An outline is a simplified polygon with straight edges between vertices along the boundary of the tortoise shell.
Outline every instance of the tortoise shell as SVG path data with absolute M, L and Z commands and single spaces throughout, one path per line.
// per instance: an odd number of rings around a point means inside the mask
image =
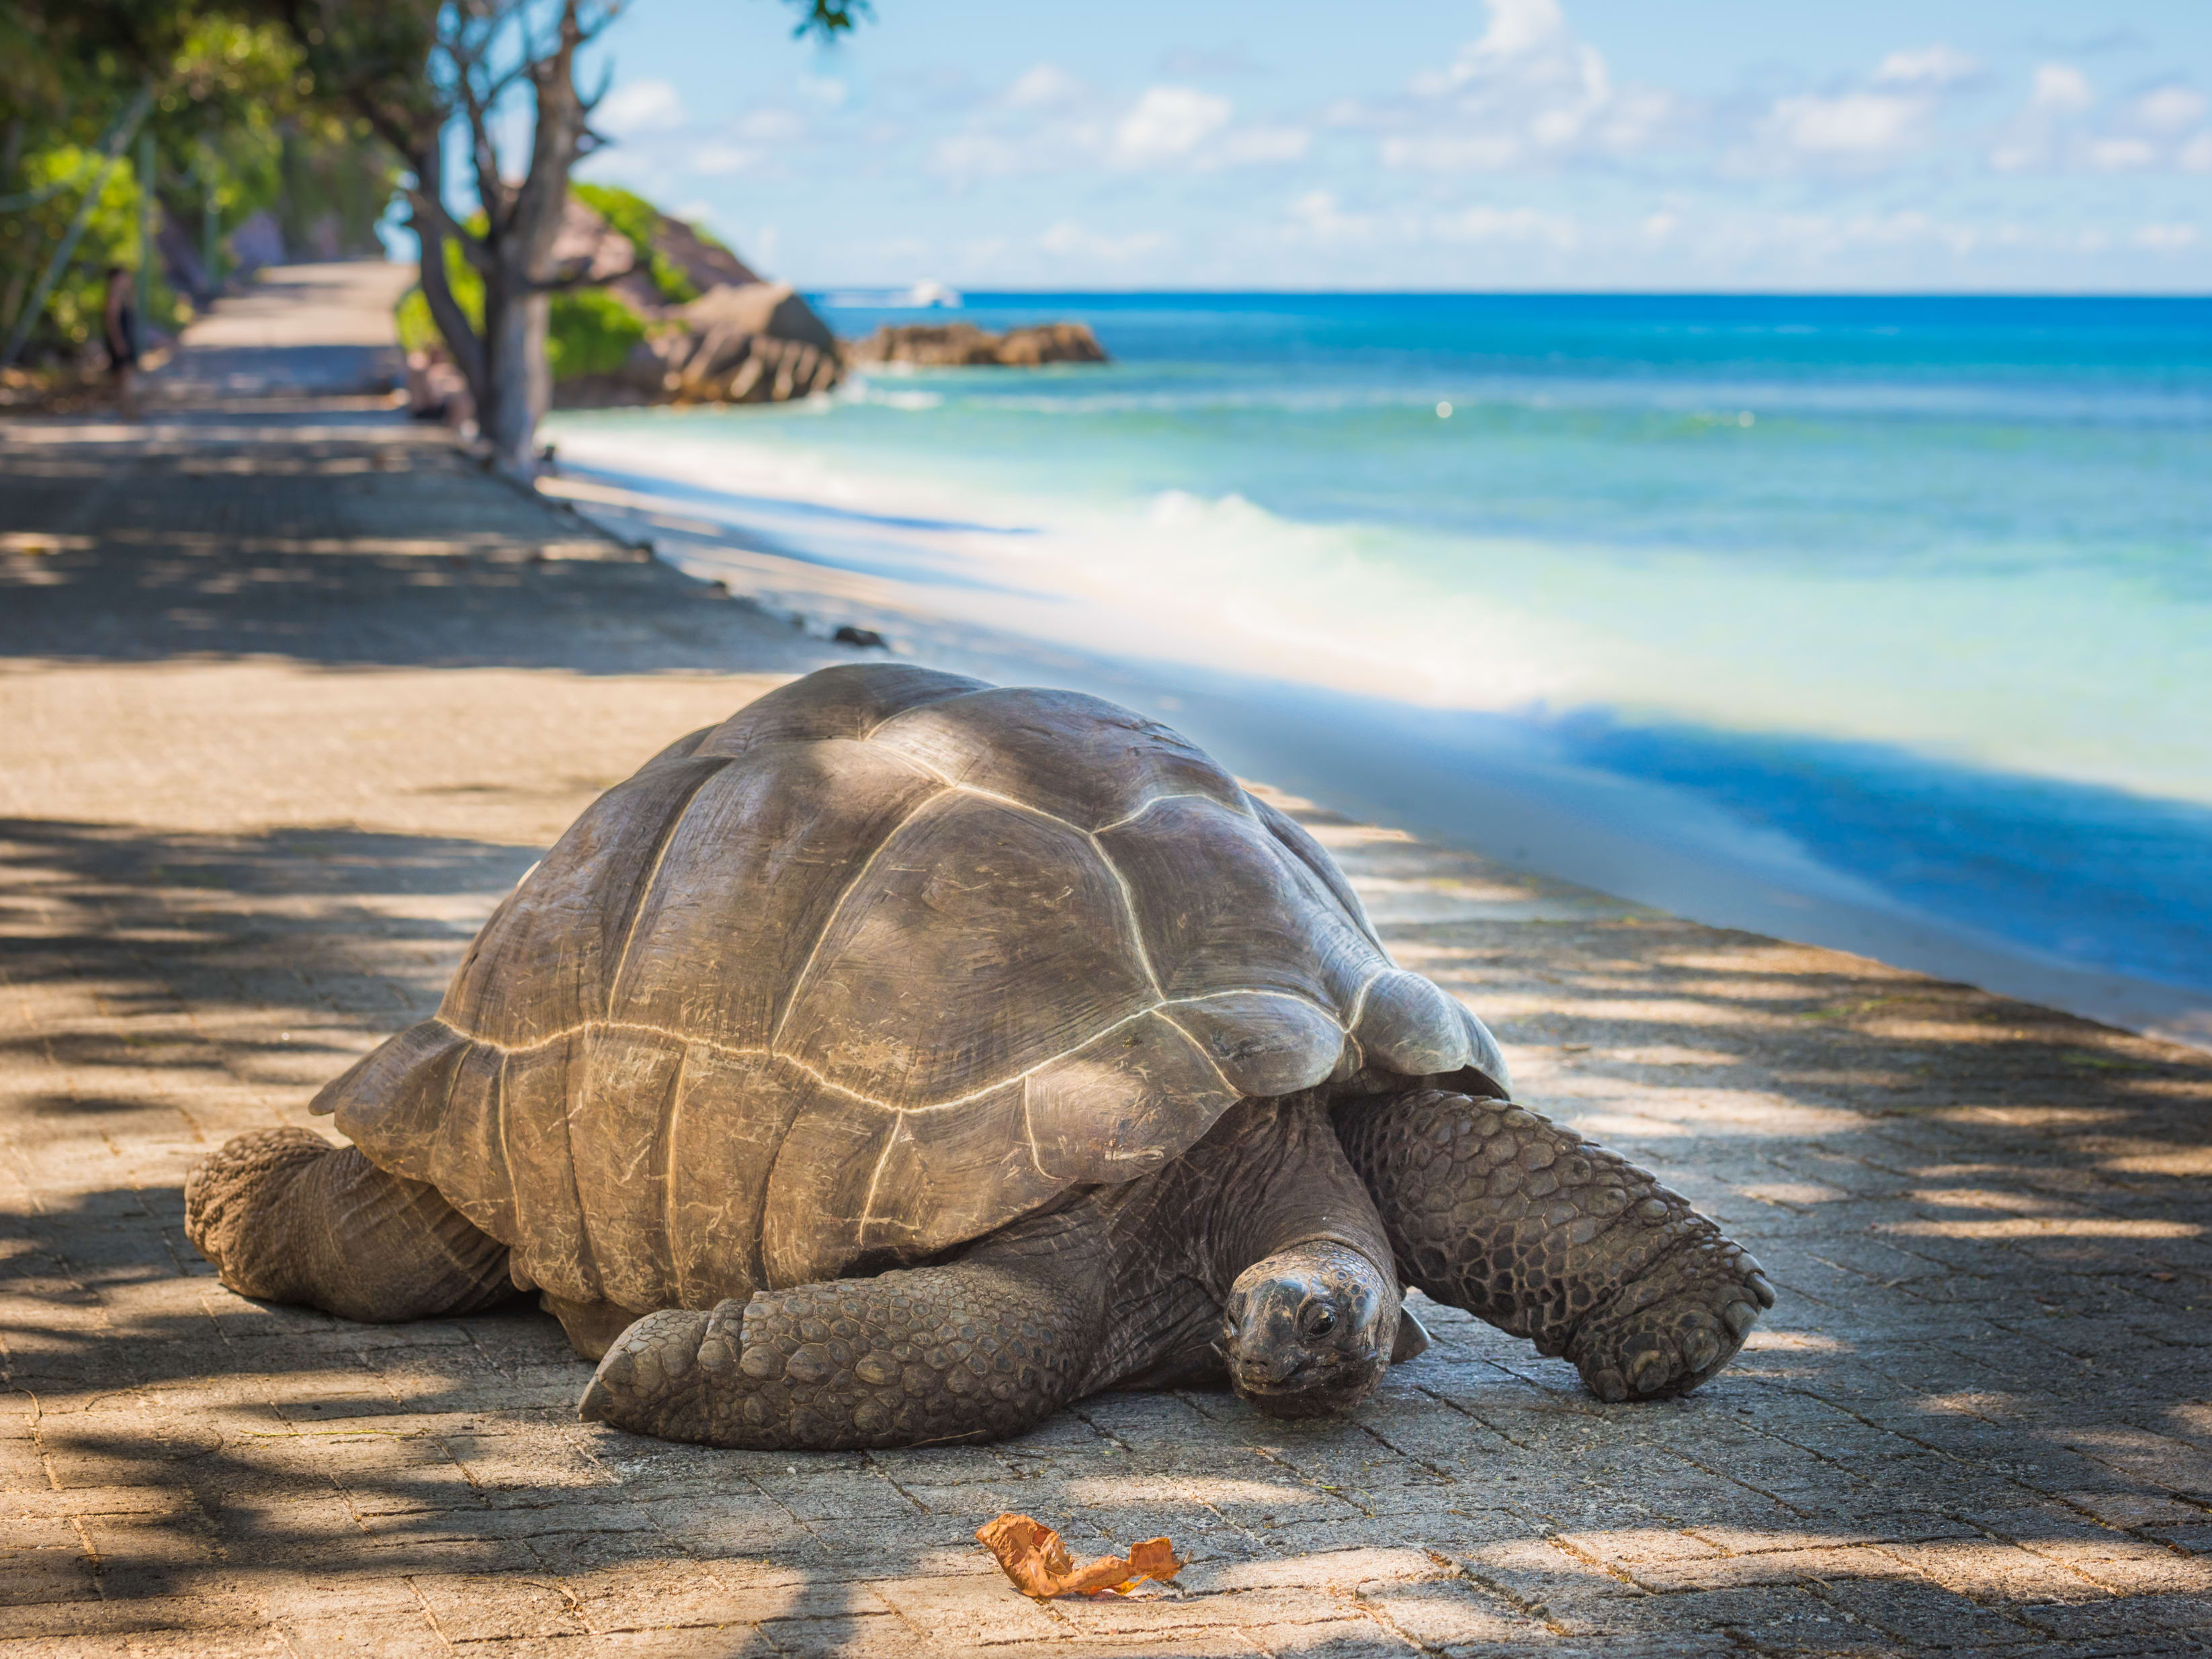
M 594 803 L 486 922 L 434 1017 L 397 1035 L 326 1087 L 314 1102 L 380 1168 L 427 1182 L 512 1251 L 517 1279 L 575 1301 L 686 1307 L 930 1257 L 1030 1212 L 1073 1185 L 1132 1180 L 1184 1152 L 1240 1097 L 1281 1097 L 1371 1066 L 1413 1077 L 1474 1072 L 1504 1092 L 1498 1050 L 1479 1021 L 1426 979 L 1394 967 L 1345 878 L 1315 840 L 1173 732 L 1106 702 L 1070 692 L 1006 688 L 906 665 L 820 670 L 675 743 Z

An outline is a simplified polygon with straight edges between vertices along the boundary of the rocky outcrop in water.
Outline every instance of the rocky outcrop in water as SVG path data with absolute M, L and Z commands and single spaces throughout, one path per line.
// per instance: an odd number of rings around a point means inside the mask
M 886 325 L 866 338 L 844 345 L 845 361 L 854 367 L 907 363 L 917 367 L 988 366 L 1033 367 L 1053 363 L 1102 363 L 1110 361 L 1086 324 L 1066 322 L 1018 327 L 997 335 L 965 322 Z

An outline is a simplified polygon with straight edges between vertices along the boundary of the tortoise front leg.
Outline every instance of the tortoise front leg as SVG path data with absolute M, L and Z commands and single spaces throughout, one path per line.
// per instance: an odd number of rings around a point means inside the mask
M 582 1418 L 660 1437 L 724 1447 L 821 1449 L 939 1443 L 1000 1437 L 1030 1426 L 1074 1396 L 1098 1346 L 1101 1291 L 1045 1263 L 970 1258 L 946 1265 L 808 1285 L 723 1302 L 710 1311 L 666 1310 L 637 1320 L 605 1354 L 579 1407 Z
M 1339 1103 L 1333 1114 L 1340 1138 L 1376 1201 L 1402 1275 L 1429 1295 L 1534 1341 L 1543 1354 L 1569 1357 L 1593 1392 L 1607 1401 L 1665 1397 L 1693 1389 L 1731 1358 L 1774 1291 L 1754 1260 L 1647 1171 L 1512 1103 L 1431 1089 Z

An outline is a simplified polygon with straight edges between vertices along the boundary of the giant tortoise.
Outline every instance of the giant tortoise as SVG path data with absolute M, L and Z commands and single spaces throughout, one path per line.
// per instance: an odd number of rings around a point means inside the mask
M 292 1127 L 241 1136 L 197 1167 L 186 1188 L 187 1232 L 235 1291 L 377 1322 L 471 1311 L 534 1288 L 596 1369 L 582 1415 L 660 1437 L 750 1448 L 890 1446 L 1002 1436 L 1098 1389 L 1228 1383 L 1263 1413 L 1297 1418 L 1346 1409 L 1427 1340 L 1401 1302 L 1408 1284 L 1571 1360 L 1605 1401 L 1680 1395 L 1725 1364 L 1773 1292 L 1755 1262 L 1649 1174 L 1511 1102 L 1499 1049 L 1481 1024 L 1430 981 L 1394 965 L 1342 873 L 1307 832 L 1163 726 L 1092 697 L 883 664 L 821 670 L 672 744 L 592 805 L 486 922 L 434 1016 L 389 1039 L 318 1095 L 351 1147 Z

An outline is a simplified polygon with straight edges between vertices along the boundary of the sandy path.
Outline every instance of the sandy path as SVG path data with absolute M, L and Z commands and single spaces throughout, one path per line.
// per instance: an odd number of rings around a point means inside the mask
M 0 424 L 0 1635 L 49 1652 L 649 1651 L 1456 1652 L 2179 1651 L 2212 1627 L 2211 1060 L 1847 957 L 1705 928 L 1303 808 L 1347 866 L 1398 956 L 1464 996 L 1500 1033 L 1526 1099 L 1649 1162 L 1752 1243 L 1785 1298 L 1738 1366 L 1690 1401 L 1603 1408 L 1566 1369 L 1455 1315 L 1355 1425 L 1292 1431 L 1210 1395 L 1098 1398 L 1013 1446 L 864 1456 L 727 1454 L 638 1441 L 572 1419 L 584 1369 L 536 1313 L 368 1329 L 224 1293 L 181 1238 L 179 1186 L 188 1161 L 240 1128 L 298 1121 L 310 1089 L 428 1007 L 489 906 L 595 792 L 678 732 L 841 652 L 783 628 L 463 467 L 443 442 L 348 391 L 374 370 L 380 270 L 289 277 L 205 348 L 257 356 L 181 362 L 173 401 L 149 429 L 88 422 Z M 1060 1523 L 1083 1549 L 1167 1532 L 1195 1559 L 1182 1595 L 1039 1608 L 1006 1589 L 969 1535 L 1005 1507 Z

